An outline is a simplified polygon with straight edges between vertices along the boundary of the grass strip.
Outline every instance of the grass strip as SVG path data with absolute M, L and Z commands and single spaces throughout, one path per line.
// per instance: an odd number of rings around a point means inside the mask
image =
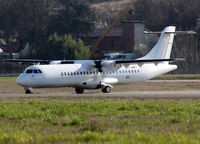
M 35 99 L 31 100 L 24 99 L 20 100 L 14 100 L 0 101 L 0 143 L 128 143 L 184 143 L 200 143 L 200 102 L 194 102 L 153 101 L 149 101 L 123 100 L 119 101 L 113 100 L 81 100 L 73 101 L 42 99 Z

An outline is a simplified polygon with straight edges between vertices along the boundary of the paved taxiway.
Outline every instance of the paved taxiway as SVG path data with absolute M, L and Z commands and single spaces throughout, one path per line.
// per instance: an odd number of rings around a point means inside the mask
M 39 94 L 2 94 L 1 92 L 0 97 L 0 99 L 7 99 L 26 98 L 199 98 L 200 100 L 200 90 L 186 90 L 182 91 L 142 91 L 124 92 L 112 92 L 108 94 L 102 93 L 87 93 L 83 94 L 67 93 L 57 93 Z
M 15 93 L 11 91 L 0 91 L 0 99 L 9 99 L 28 98 L 71 98 L 69 99 L 78 98 L 144 98 L 142 99 L 149 98 L 176 98 L 185 98 L 189 99 L 193 98 L 198 99 L 200 100 L 200 89 L 199 91 L 196 87 L 196 90 L 178 90 L 172 91 L 174 90 L 166 91 L 154 91 L 150 90 L 144 91 L 131 91 L 130 88 L 128 92 L 112 92 L 108 94 L 97 92 L 86 91 L 86 93 L 82 94 L 76 94 L 72 92 L 63 93 L 59 93 L 53 92 L 54 93 L 49 92 L 45 93 L 44 92 L 37 94 L 39 93 L 32 94 L 28 94 L 28 95 L 21 92 L 17 93 Z M 180 85 L 180 83 L 185 83 L 189 85 L 194 85 L 194 87 L 198 85 L 200 85 L 200 80 L 148 80 L 150 81 L 145 81 L 145 83 L 140 83 L 142 84 L 146 84 L 146 86 L 154 84 L 158 84 L 159 85 L 165 83 L 171 83 L 175 84 Z

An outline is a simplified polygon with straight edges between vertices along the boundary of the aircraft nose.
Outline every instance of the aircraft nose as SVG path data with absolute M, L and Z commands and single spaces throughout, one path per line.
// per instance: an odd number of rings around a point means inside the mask
M 16 82 L 18 82 L 16 83 L 22 86 L 24 86 L 26 84 L 24 79 L 22 75 L 21 75 L 17 78 Z

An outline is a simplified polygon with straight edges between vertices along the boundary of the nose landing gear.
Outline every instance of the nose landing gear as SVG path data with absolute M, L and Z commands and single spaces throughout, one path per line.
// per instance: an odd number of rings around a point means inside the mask
M 32 88 L 25 88 L 25 94 L 30 94 L 34 91 L 33 90 Z

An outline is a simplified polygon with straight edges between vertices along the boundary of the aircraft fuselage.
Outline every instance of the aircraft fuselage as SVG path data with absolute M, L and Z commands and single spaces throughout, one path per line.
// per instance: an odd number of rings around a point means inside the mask
M 23 73 L 17 78 L 17 83 L 22 86 L 26 88 L 34 88 L 57 87 L 69 87 L 89 89 L 93 89 L 98 88 L 99 84 L 103 82 L 113 85 L 116 84 L 123 84 L 130 83 L 147 80 L 157 76 L 161 74 L 166 73 L 173 70 L 177 68 L 177 66 L 175 65 L 161 64 L 163 63 L 157 64 L 151 63 L 153 64 L 143 64 L 142 66 L 136 65 L 138 64 L 133 65 L 129 65 L 128 67 L 123 66 L 123 65 L 116 69 L 111 71 L 105 72 L 98 72 L 97 70 L 93 69 L 89 70 L 81 64 L 65 64 L 59 65 L 61 64 L 49 65 L 35 65 L 27 67 Z

